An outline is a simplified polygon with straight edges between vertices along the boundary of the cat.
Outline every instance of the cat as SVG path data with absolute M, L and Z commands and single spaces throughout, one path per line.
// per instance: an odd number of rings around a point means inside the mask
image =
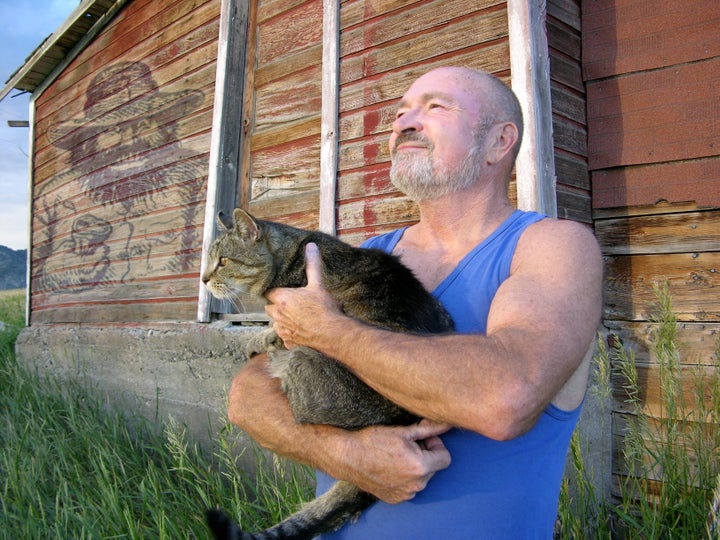
M 355 248 L 332 236 L 320 232 L 303 230 L 278 223 L 256 219 L 242 209 L 235 209 L 233 216 L 234 224 L 225 224 L 222 215 L 218 215 L 218 226 L 223 233 L 208 250 L 208 266 L 201 279 L 216 298 L 235 300 L 242 294 L 261 296 L 270 288 L 306 286 L 304 248 L 311 241 L 318 246 L 321 259 L 323 285 L 348 315 L 369 324 L 394 330 L 421 334 L 450 332 L 454 329 L 452 319 L 442 306 L 395 256 L 376 249 Z M 282 389 L 287 395 L 295 420 L 299 423 L 327 424 L 352 430 L 372 425 L 408 425 L 421 419 L 373 391 L 341 364 L 307 347 L 285 349 L 271 327 L 249 343 L 246 349 L 247 354 L 269 351 L 271 374 L 280 379 Z M 300 510 L 275 526 L 258 533 L 245 533 L 221 510 L 209 510 L 206 517 L 216 539 L 308 539 L 339 528 L 354 519 L 377 499 L 348 482 L 337 481 L 326 493 L 303 506 Z

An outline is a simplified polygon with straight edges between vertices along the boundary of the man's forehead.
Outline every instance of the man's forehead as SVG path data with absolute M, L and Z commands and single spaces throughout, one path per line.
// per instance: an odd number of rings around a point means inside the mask
M 458 102 L 457 97 L 451 93 L 441 91 L 429 91 L 415 94 L 409 91 L 402 97 L 398 105 L 398 108 L 405 108 L 410 106 L 412 102 L 416 101 L 422 104 L 435 100 L 439 100 L 448 103 L 454 104 Z

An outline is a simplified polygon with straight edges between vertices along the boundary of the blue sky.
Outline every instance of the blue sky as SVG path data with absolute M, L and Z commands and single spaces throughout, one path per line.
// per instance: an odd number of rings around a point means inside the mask
M 28 150 L 29 128 L 8 128 L 7 120 L 29 120 L 29 94 L 18 96 L 18 90 L 12 90 L 0 103 L 0 245 L 15 249 L 25 249 L 28 245 L 28 191 L 29 165 Z M 6 81 L 44 39 L 60 27 L 70 14 L 79 4 L 79 0 L 0 0 L 0 84 L 3 88 Z

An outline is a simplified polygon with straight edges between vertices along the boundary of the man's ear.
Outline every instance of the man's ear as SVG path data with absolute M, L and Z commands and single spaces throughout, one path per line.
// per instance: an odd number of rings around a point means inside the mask
M 487 137 L 489 144 L 486 156 L 487 164 L 496 164 L 503 160 L 507 155 L 511 154 L 516 144 L 518 144 L 518 130 L 515 124 L 511 122 L 506 122 L 497 124 L 491 127 Z

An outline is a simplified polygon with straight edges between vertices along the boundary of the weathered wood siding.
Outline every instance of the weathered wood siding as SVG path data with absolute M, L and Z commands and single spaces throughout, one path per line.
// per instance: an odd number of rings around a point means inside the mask
M 290 1 L 282 0 L 252 2 L 250 22 L 246 95 L 246 111 L 252 119 L 247 127 L 249 134 L 242 171 L 242 194 L 250 211 L 256 216 L 281 221 L 304 228 L 318 228 L 320 150 L 322 32 L 323 0 Z
M 198 279 L 217 48 L 220 0 L 136 0 L 129 3 L 101 33 L 36 100 L 36 117 L 33 189 L 31 323 L 78 322 L 137 322 L 147 320 L 193 320 L 196 312 Z
M 506 3 L 495 0 L 441 0 L 417 2 L 350 0 L 342 3 L 341 15 L 340 76 L 340 132 L 338 198 L 338 234 L 347 241 L 357 244 L 368 237 L 414 221 L 418 218 L 414 204 L 398 193 L 389 182 L 389 152 L 387 144 L 398 101 L 404 92 L 417 77 L 434 67 L 445 65 L 461 65 L 489 70 L 509 83 L 509 53 Z
M 554 155 L 557 183 L 556 195 L 557 199 L 558 217 L 589 223 L 592 219 L 589 175 L 587 159 L 588 153 L 585 85 L 582 77 L 580 0 L 550 0 L 547 4 L 547 19 L 546 23 L 550 62 L 550 70 L 553 123 Z
M 588 90 L 589 143 L 593 150 L 590 158 L 594 208 L 607 208 L 655 204 L 660 200 L 675 202 L 693 201 L 699 206 L 720 206 L 720 190 L 717 183 L 720 176 L 720 136 L 718 86 L 720 75 L 720 41 L 718 37 L 720 3 L 713 0 L 665 1 L 660 10 L 654 3 L 625 0 L 587 2 L 583 4 L 584 67 Z
M 656 325 L 650 320 L 655 300 L 653 285 L 667 282 L 678 319 L 684 369 L 689 374 L 691 365 L 700 364 L 707 370 L 717 369 L 717 341 L 720 331 L 720 137 L 718 86 L 720 79 L 720 43 L 717 30 L 720 19 L 720 3 L 711 0 L 667 1 L 660 10 L 654 3 L 629 0 L 583 2 L 583 69 L 587 81 L 589 162 L 596 232 L 606 257 L 605 325 L 624 342 L 637 351 L 638 368 L 645 408 L 652 417 L 665 415 L 660 400 L 657 360 L 648 351 L 648 339 Z M 615 388 L 614 432 L 620 442 L 627 416 L 621 384 Z M 618 479 L 628 472 L 617 443 L 614 469 Z

